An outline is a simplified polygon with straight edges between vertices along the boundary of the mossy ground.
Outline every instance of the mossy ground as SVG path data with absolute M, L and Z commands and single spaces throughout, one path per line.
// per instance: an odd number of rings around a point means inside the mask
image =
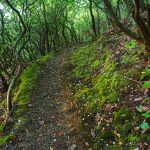
M 72 85 L 71 87 L 74 94 L 73 98 L 75 99 L 77 103 L 82 115 L 85 122 L 84 124 L 90 124 L 85 126 L 88 130 L 94 131 L 96 135 L 93 143 L 93 139 L 91 139 L 91 143 L 95 149 L 103 148 L 114 149 L 129 149 L 133 149 L 136 144 L 143 140 L 147 142 L 149 141 L 149 137 L 146 133 L 142 135 L 142 131 L 138 128 L 142 120 L 144 120 L 135 108 L 138 103 L 134 101 L 137 98 L 142 97 L 142 92 L 143 90 L 140 85 L 133 81 L 140 81 L 141 77 L 141 73 L 144 68 L 142 64 L 143 47 L 138 45 L 135 41 L 122 34 L 119 35 L 114 34 L 110 35 L 104 36 L 97 41 L 92 44 L 82 47 L 75 51 L 70 59 L 70 65 L 74 66 L 72 71 L 69 74 Z M 91 115 L 94 121 L 88 121 L 91 119 Z
M 33 91 L 36 86 L 36 81 L 39 74 L 40 69 L 44 63 L 45 63 L 55 54 L 51 52 L 52 53 L 47 54 L 46 56 L 42 57 L 36 61 L 36 62 L 28 66 L 22 73 L 18 80 L 18 84 L 14 90 L 14 93 L 13 102 L 16 106 L 16 107 L 13 113 L 15 114 L 13 114 L 17 123 L 13 124 L 11 128 L 18 129 L 16 130 L 23 131 L 24 125 L 25 124 L 19 124 L 20 120 L 24 123 L 28 122 L 27 118 L 24 118 L 25 114 L 27 110 L 27 106 L 30 102 L 32 94 Z M 0 135 L 1 133 L 0 142 L 0 146 L 6 144 L 10 141 L 16 136 L 12 133 L 8 132 L 3 134 L 2 132 L 3 130 L 3 126 L 1 123 L 0 128 Z M 1 106 L 6 107 L 6 100 L 4 100 L 3 102 L 2 100 Z

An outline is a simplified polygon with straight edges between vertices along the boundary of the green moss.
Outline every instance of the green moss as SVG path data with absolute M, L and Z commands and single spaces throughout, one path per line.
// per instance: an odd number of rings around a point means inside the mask
M 89 92 L 89 88 L 84 87 L 84 88 L 77 92 L 74 96 L 75 99 L 78 99 L 85 96 L 85 94 Z
M 49 59 L 50 58 L 56 54 L 53 52 L 51 52 L 46 55 L 42 57 L 38 60 L 36 61 L 41 64 L 42 64 L 46 63 Z
M 30 101 L 33 88 L 36 86 L 36 80 L 38 76 L 38 73 L 40 69 L 40 65 L 39 65 L 35 63 L 35 64 L 30 65 L 25 71 L 24 69 L 24 71 L 20 77 L 20 83 L 17 89 L 16 88 L 17 93 L 16 91 L 14 98 L 14 101 L 18 103 L 18 110 L 17 108 L 16 113 L 18 116 L 23 114 L 25 112 L 26 108 L 26 103 L 27 105 Z
M 101 52 L 96 50 L 99 44 L 99 40 L 91 45 L 86 46 L 81 48 L 74 52 L 73 56 L 72 56 L 70 61 L 75 67 L 73 71 L 72 72 L 71 77 L 78 78 L 86 79 L 92 78 L 92 83 L 91 83 L 93 86 L 89 88 L 91 89 L 85 90 L 81 88 L 77 85 L 75 91 L 76 91 L 75 98 L 76 99 L 82 103 L 85 102 L 84 108 L 88 111 L 92 111 L 92 109 L 97 110 L 101 109 L 106 102 L 112 103 L 116 102 L 120 96 L 128 90 L 124 87 L 127 87 L 130 83 L 130 82 L 126 80 L 124 80 L 124 76 L 131 76 L 132 73 L 130 73 L 125 69 L 119 69 L 118 71 L 118 63 L 112 60 L 110 51 L 106 48 L 103 49 L 105 50 L 101 50 Z M 94 73 L 96 68 L 99 68 L 97 67 L 101 68 L 100 73 L 96 75 L 93 76 Z M 80 82 L 81 86 L 85 84 Z
M 121 146 L 117 145 L 114 145 L 110 146 L 106 149 L 109 150 L 133 150 L 136 149 L 128 146 Z
M 83 47 L 82 47 L 75 52 L 72 57 L 70 61 L 70 63 L 75 65 L 76 66 L 74 70 L 73 71 L 73 72 L 77 78 L 82 77 L 82 78 L 86 78 L 90 77 L 91 73 L 90 70 L 91 62 L 92 64 L 95 60 L 97 55 L 98 55 L 98 51 L 96 49 L 98 46 L 98 42 L 94 43 L 90 45 Z
M 110 130 L 105 130 L 100 133 L 99 132 L 100 135 L 101 140 L 102 139 L 109 140 L 115 139 L 115 137 L 112 131 Z
M 18 80 L 18 84 L 17 88 L 13 91 L 14 93 L 14 95 L 13 102 L 17 103 L 17 109 L 15 110 L 15 114 L 18 118 L 18 122 L 14 125 L 14 128 L 15 130 L 24 131 L 26 127 L 24 126 L 27 125 L 29 122 L 29 120 L 23 117 L 27 110 L 27 104 L 30 103 L 31 98 L 32 94 L 33 91 L 36 86 L 36 82 L 42 65 L 48 61 L 53 55 L 54 57 L 54 53 L 50 53 L 45 56 L 40 58 L 37 62 L 32 64 L 25 69 L 22 73 L 19 79 Z M 6 144 L 13 139 L 14 135 L 9 135 L 5 136 L 1 136 L 0 139 L 0 145 L 4 145 Z M 0 132 L 4 131 L 3 130 L 3 126 L 4 125 L 0 124 Z M 6 105 L 6 100 L 2 101 L 1 105 L 4 106 Z
M 2 133 L 4 128 L 4 126 L 1 122 L 0 124 L 0 133 Z
M 138 45 L 134 40 L 124 44 L 124 47 L 121 42 L 120 51 L 120 56 L 116 55 L 115 48 L 119 48 L 116 41 L 116 46 L 111 46 L 110 50 L 106 47 L 112 41 L 106 37 L 102 37 L 101 39 L 94 43 L 90 45 L 81 48 L 75 51 L 71 57 L 70 63 L 74 65 L 74 69 L 71 73 L 71 79 L 81 78 L 83 80 L 79 83 L 74 83 L 72 87 L 73 91 L 75 94 L 75 98 L 79 104 L 80 108 L 83 110 L 82 113 L 83 115 L 87 113 L 90 114 L 94 114 L 104 112 L 107 117 L 110 117 L 110 114 L 107 116 L 105 109 L 103 108 L 104 104 L 114 103 L 118 106 L 118 110 L 114 109 L 112 110 L 113 116 L 112 129 L 108 130 L 104 130 L 100 129 L 97 130 L 97 139 L 95 140 L 94 149 L 101 148 L 107 144 L 107 142 L 113 139 L 119 146 L 114 145 L 108 148 L 111 149 L 134 149 L 132 148 L 122 146 L 122 143 L 131 142 L 136 143 L 140 139 L 148 138 L 145 136 L 141 137 L 135 134 L 133 128 L 137 126 L 138 118 L 137 114 L 132 107 L 132 110 L 126 106 L 119 106 L 125 101 L 130 100 L 129 94 L 130 86 L 133 90 L 139 88 L 136 84 L 128 79 L 131 79 L 139 81 L 140 79 L 142 69 L 141 64 L 142 54 L 143 48 Z M 149 75 L 149 69 L 145 73 L 143 78 L 147 78 Z M 101 126 L 103 129 L 107 128 L 104 120 Z M 119 38 L 121 37 L 117 36 L 111 36 L 108 38 Z M 91 82 L 89 87 L 86 82 L 88 80 Z M 114 131 L 115 131 L 119 134 L 115 135 Z M 100 141 L 103 139 L 105 141 Z
M 130 134 L 129 136 L 128 134 L 127 140 L 128 142 L 137 143 L 141 140 L 140 139 L 137 135 Z
M 16 113 L 18 116 L 23 114 L 26 110 L 26 104 L 28 104 L 30 102 L 33 89 L 36 87 L 36 81 L 42 64 L 46 62 L 47 60 L 53 56 L 53 53 L 49 53 L 49 54 L 41 58 L 37 61 L 38 63 L 31 64 L 28 68 L 24 70 L 19 79 L 20 82 L 19 85 L 15 91 L 16 91 L 14 98 L 14 101 L 18 103 L 18 110 L 17 108 Z
M 15 125 L 14 130 L 17 130 L 15 131 L 19 132 L 17 131 L 22 132 L 26 131 L 26 127 L 30 124 L 30 120 L 26 118 L 20 118 L 22 117 L 18 118 L 18 121 Z
M 131 115 L 131 113 L 129 109 L 123 106 L 124 107 L 121 107 L 118 111 L 114 113 L 114 123 L 117 124 L 123 124 L 127 122 L 125 121 L 128 121 L 130 119 Z
M 149 66 L 142 72 L 141 79 L 142 80 L 149 80 L 150 78 L 150 66 Z
M 4 145 L 11 141 L 14 137 L 14 135 L 6 135 L 8 136 L 4 136 L 0 137 L 0 146 Z
M 99 65 L 100 67 L 101 61 L 99 60 L 95 60 L 91 65 L 92 70 L 93 68 L 97 68 Z
M 126 107 L 127 106 L 122 106 L 119 110 L 114 113 L 114 122 L 113 122 L 116 129 L 120 133 L 122 138 L 123 138 L 123 142 L 125 140 L 127 135 L 131 133 L 132 130 L 135 125 L 136 120 L 136 116 L 135 112 L 133 112 Z
M 117 63 L 113 61 L 110 60 L 110 53 L 108 52 L 106 52 L 105 61 L 103 64 L 104 66 L 100 74 L 96 77 L 93 80 L 95 90 L 99 92 L 101 101 L 100 106 L 101 107 L 107 102 L 113 103 L 116 102 L 123 92 L 125 92 L 125 88 L 123 88 L 129 84 L 129 83 L 123 79 L 123 77 L 124 71 L 117 71 Z

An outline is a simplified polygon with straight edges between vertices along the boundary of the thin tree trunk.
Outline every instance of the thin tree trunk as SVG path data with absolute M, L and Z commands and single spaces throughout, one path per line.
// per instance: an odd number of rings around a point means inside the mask
M 93 7 L 92 9 L 93 5 L 93 4 L 92 0 L 89 0 L 89 8 L 92 21 L 92 28 L 94 36 L 97 36 L 96 27 L 95 22 L 95 18 L 93 12 Z
M 2 81 L 2 92 L 6 92 L 8 90 L 8 86 L 7 81 L 3 75 L 1 74 L 0 73 L 0 77 Z
M 46 51 L 47 53 L 50 49 L 49 38 L 49 31 L 47 19 L 46 9 L 44 1 L 43 2 L 43 13 L 45 24 L 45 33 L 46 47 Z

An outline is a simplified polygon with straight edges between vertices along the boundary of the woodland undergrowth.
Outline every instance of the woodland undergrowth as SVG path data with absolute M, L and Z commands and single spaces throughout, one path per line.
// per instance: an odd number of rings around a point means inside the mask
M 86 46 L 80 48 L 74 52 L 70 60 L 70 65 L 73 69 L 69 74 L 70 79 L 72 83 L 71 87 L 74 94 L 73 98 L 74 98 L 78 105 L 80 111 L 83 118 L 83 125 L 86 131 L 90 131 L 89 136 L 89 140 L 93 146 L 94 149 L 104 148 L 109 149 L 135 149 L 138 145 L 142 145 L 141 143 L 150 141 L 149 130 L 149 118 L 150 116 L 148 104 L 149 104 L 149 100 L 143 94 L 144 89 L 148 83 L 146 82 L 150 76 L 149 67 L 144 70 L 144 66 L 141 62 L 142 58 L 143 47 L 139 45 L 136 41 L 131 39 L 127 36 L 123 34 L 114 34 L 102 35 L 100 39 L 93 43 Z

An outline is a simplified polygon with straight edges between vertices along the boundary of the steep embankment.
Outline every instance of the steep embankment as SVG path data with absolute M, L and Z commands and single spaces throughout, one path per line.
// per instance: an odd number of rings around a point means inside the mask
M 13 109 L 11 118 L 8 120 L 10 120 L 8 125 L 6 126 L 5 125 L 5 119 L 6 111 L 5 113 L 6 103 L 6 96 L 4 92 L 3 97 L 3 99 L 1 99 L 0 105 L 2 109 L 1 108 L 0 115 L 0 146 L 4 145 L 10 142 L 11 142 L 11 140 L 15 138 L 15 135 L 18 130 L 20 130 L 21 124 L 19 123 L 21 117 L 24 121 L 28 121 L 27 120 L 23 118 L 23 117 L 27 110 L 27 106 L 30 102 L 33 90 L 36 86 L 36 81 L 38 77 L 39 73 L 40 70 L 43 64 L 47 62 L 54 54 L 55 53 L 50 53 L 43 57 L 42 57 L 39 59 L 34 63 L 29 65 L 21 74 L 16 85 L 17 85 L 13 92 L 13 96 L 14 95 L 12 100 L 13 102 Z M 4 127 L 6 127 L 5 129 L 5 131 L 4 132 Z
M 88 131 L 90 144 L 93 149 L 134 149 L 138 147 L 148 149 L 148 142 L 150 141 L 149 128 L 150 123 L 149 116 L 150 118 L 149 109 L 149 99 L 147 99 L 147 95 L 144 96 L 143 81 L 149 79 L 150 76 L 149 69 L 144 70 L 144 66 L 142 63 L 142 55 L 143 48 L 139 46 L 136 42 L 123 34 L 110 33 L 106 34 L 97 41 L 79 49 L 75 51 L 70 60 L 70 65 L 69 67 L 73 69 L 69 74 L 72 85 L 72 90 L 74 94 L 73 98 L 76 100 L 79 109 L 83 118 L 84 122 L 83 126 Z

